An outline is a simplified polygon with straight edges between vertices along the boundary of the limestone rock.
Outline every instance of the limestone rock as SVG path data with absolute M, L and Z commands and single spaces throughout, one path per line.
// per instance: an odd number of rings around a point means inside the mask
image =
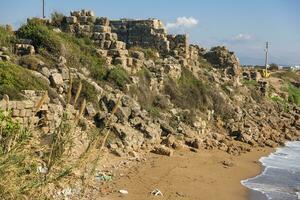
M 62 85 L 63 85 L 64 82 L 63 81 L 62 75 L 59 73 L 53 73 L 50 77 L 50 81 L 52 86 L 54 87 L 58 87 Z
M 173 150 L 165 146 L 161 145 L 155 147 L 153 147 L 155 148 L 151 151 L 156 154 L 168 156 L 172 156 L 173 154 Z

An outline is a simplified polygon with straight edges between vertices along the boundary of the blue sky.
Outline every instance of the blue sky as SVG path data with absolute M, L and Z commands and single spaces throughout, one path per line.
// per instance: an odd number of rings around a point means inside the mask
M 160 18 L 169 28 L 169 33 L 188 33 L 190 38 L 191 43 L 198 44 L 207 48 L 214 46 L 223 44 L 229 47 L 231 50 L 236 52 L 243 64 L 263 64 L 265 40 L 270 42 L 270 62 L 275 62 L 281 64 L 300 64 L 300 0 L 190 0 L 46 0 L 46 16 L 49 16 L 52 11 L 59 11 L 68 15 L 70 10 L 76 10 L 84 8 L 94 10 L 97 16 L 106 16 L 112 19 L 125 18 Z M 1 0 L 0 15 L 0 24 L 11 24 L 16 27 L 25 22 L 27 17 L 33 17 L 42 16 L 41 12 L 42 0 Z

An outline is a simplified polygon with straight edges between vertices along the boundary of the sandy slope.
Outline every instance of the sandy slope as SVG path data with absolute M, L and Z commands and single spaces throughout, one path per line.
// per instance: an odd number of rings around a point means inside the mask
M 144 163 L 138 165 L 125 172 L 123 177 L 116 179 L 111 183 L 111 187 L 115 189 L 115 192 L 101 199 L 106 199 L 115 200 L 119 199 L 138 200 L 166 199 L 171 200 L 175 199 L 192 200 L 245 200 L 249 198 L 249 191 L 240 184 L 240 180 L 255 176 L 260 173 L 261 167 L 258 160 L 261 156 L 268 155 L 272 149 L 254 149 L 252 152 L 236 157 L 220 151 L 215 151 L 201 150 L 197 153 L 186 151 L 176 152 L 173 157 L 169 157 L 153 155 Z M 157 187 L 163 193 L 163 197 L 153 196 L 149 193 Z M 221 163 L 225 160 L 229 160 L 233 163 L 233 167 L 226 167 Z M 129 195 L 121 195 L 116 191 L 123 189 L 128 191 Z

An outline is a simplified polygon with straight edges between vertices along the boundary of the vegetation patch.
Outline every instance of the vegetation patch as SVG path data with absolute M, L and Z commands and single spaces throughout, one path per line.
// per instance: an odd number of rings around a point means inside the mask
M 22 68 L 22 67 L 11 63 L 5 62 L 0 61 L 0 97 L 1 99 L 4 94 L 6 94 L 12 99 L 22 99 L 22 97 L 19 93 L 23 90 L 47 90 L 48 88 L 47 84 L 40 79 L 31 74 L 31 72 L 26 69 Z
M 296 87 L 291 84 L 289 84 L 288 88 L 289 100 L 290 102 L 295 104 L 299 106 L 300 106 L 300 89 Z
M 20 65 L 27 68 L 31 70 L 33 70 L 37 71 L 42 61 L 38 58 L 40 57 L 36 55 L 28 55 L 26 56 L 22 56 L 19 60 L 19 65 Z
M 154 49 L 150 48 L 144 48 L 137 46 L 133 46 L 135 47 L 131 47 L 129 51 L 140 51 L 144 53 L 146 59 L 150 59 L 155 60 L 158 58 L 157 54 L 158 56 L 158 51 Z
M 108 72 L 106 79 L 108 81 L 114 84 L 120 88 L 123 89 L 125 89 L 126 84 L 130 83 L 130 78 L 128 74 L 123 68 L 119 67 L 116 67 L 114 68 Z
M 165 93 L 169 95 L 170 95 L 171 99 L 175 105 L 184 109 L 199 109 L 203 111 L 204 110 L 208 107 L 212 107 L 212 102 L 210 102 L 209 95 L 210 87 L 209 85 L 204 83 L 195 77 L 189 70 L 185 69 L 184 68 L 182 74 L 180 78 L 177 82 L 169 78 L 166 83 L 165 89 Z
M 15 41 L 15 37 L 14 33 L 9 26 L 5 27 L 4 26 L 0 26 L 0 46 L 11 47 L 11 44 Z
M 17 32 L 17 36 L 20 38 L 24 38 L 32 40 L 33 44 L 37 50 L 45 48 L 48 51 L 52 54 L 57 56 L 61 55 L 62 51 L 63 51 L 62 42 L 60 38 L 56 33 L 46 26 L 36 21 L 33 20 L 31 21 L 21 27 Z

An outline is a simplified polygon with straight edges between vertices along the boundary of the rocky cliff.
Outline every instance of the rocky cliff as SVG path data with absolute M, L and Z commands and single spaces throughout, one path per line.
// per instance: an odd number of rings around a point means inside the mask
M 1 197 L 6 197 L 10 193 L 16 193 L 27 196 L 47 195 L 59 199 L 64 197 L 63 193 L 54 193 L 72 177 L 74 184 L 70 183 L 70 187 L 86 187 L 79 181 L 82 176 L 88 177 L 87 171 L 93 174 L 92 165 L 99 160 L 99 156 L 104 150 L 123 158 L 134 157 L 143 152 L 151 152 L 171 156 L 173 151 L 180 148 L 201 149 L 218 149 L 236 155 L 249 151 L 256 146 L 272 146 L 283 145 L 285 140 L 295 140 L 300 138 L 299 73 L 291 75 L 286 71 L 277 72 L 269 79 L 261 79 L 258 69 L 242 69 L 236 55 L 225 47 L 215 47 L 208 51 L 201 47 L 189 44 L 187 35 L 168 35 L 161 21 L 156 19 L 140 20 L 123 19 L 119 20 L 110 20 L 104 17 L 95 17 L 94 12 L 84 10 L 71 12 L 69 16 L 56 15 L 52 20 L 31 19 L 17 31 L 13 32 L 2 26 L 0 30 L 0 83 L 1 161 L 6 162 L 10 153 L 20 156 L 30 155 L 31 168 L 24 177 L 43 183 L 48 180 L 44 186 L 29 187 L 27 182 L 22 179 L 22 187 L 27 189 L 20 192 L 20 188 L 16 188 L 12 185 L 19 181 L 18 177 L 12 179 L 9 186 L 4 189 L 0 184 Z M 14 173 L 22 173 L 23 164 L 29 160 L 24 159 Z M 65 173 L 61 180 L 54 181 L 61 173 Z M 33 173 L 37 168 L 39 173 Z

